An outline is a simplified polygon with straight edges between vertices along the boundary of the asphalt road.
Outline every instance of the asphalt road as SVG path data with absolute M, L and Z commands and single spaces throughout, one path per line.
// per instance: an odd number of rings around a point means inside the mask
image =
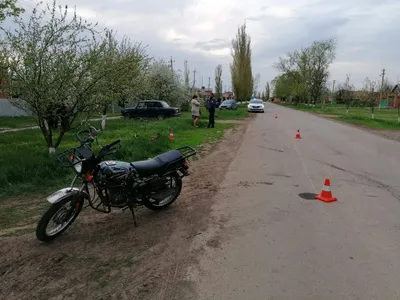
M 362 299 L 400 299 L 400 143 L 361 130 L 354 127 L 271 104 L 267 104 L 266 114 L 259 115 L 251 123 L 236 158 L 231 163 L 213 208 L 214 225 L 197 237 L 192 246 L 192 251 L 199 250 L 198 262 L 188 267 L 186 281 L 195 282 L 196 292 L 185 298 L 190 299 L 228 299 L 232 300 L 275 299 L 317 300 Z M 331 178 L 333 196 L 338 197 L 338 202 L 324 203 L 313 199 L 313 194 L 320 193 L 326 176 Z M 297 129 L 301 131 L 302 140 L 293 139 Z M 279 119 L 273 119 L 276 112 Z

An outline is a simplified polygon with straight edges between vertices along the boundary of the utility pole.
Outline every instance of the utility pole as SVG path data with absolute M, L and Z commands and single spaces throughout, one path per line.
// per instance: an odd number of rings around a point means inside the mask
M 383 95 L 383 89 L 385 74 L 386 71 L 384 67 L 382 70 L 382 73 L 380 75 L 382 78 L 381 85 L 380 100 L 381 101 L 382 101 Z M 385 104 L 388 106 L 388 103 Z M 380 109 L 380 105 L 379 103 L 379 107 Z
M 194 76 L 193 85 L 193 90 L 195 88 L 196 78 L 196 69 L 194 69 L 193 72 Z
M 172 55 L 170 58 L 170 66 L 173 73 L 173 63 L 176 61 L 172 59 Z
M 209 76 L 208 81 L 208 90 L 210 90 L 210 82 L 211 78 Z
M 201 89 L 203 86 L 203 76 L 201 76 Z

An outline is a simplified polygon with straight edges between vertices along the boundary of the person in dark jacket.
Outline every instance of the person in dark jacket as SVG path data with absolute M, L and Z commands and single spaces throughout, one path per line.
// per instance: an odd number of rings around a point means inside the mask
M 212 93 L 208 104 L 209 118 L 208 128 L 214 128 L 215 122 L 215 117 L 216 101 L 213 94 Z

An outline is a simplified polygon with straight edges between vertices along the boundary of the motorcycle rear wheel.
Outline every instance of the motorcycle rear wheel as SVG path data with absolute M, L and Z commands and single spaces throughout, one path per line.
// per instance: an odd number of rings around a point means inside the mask
M 52 205 L 44 214 L 40 220 L 37 226 L 36 231 L 36 236 L 40 241 L 45 242 L 49 242 L 53 240 L 60 235 L 69 228 L 69 227 L 75 220 L 79 214 L 81 212 L 84 200 L 82 197 L 78 199 L 76 195 L 72 195 L 67 197 L 59 202 Z M 60 222 L 64 217 L 68 217 L 63 224 L 58 224 L 57 229 L 53 232 L 48 232 L 48 225 L 54 218 L 59 219 L 55 222 Z M 66 210 L 65 208 L 69 203 L 69 209 Z
M 166 198 L 162 200 L 159 200 L 158 203 L 154 201 L 155 200 L 150 198 L 143 199 L 143 203 L 146 208 L 156 211 L 164 209 L 172 204 L 179 196 L 181 192 L 182 188 L 182 181 L 181 177 L 177 174 L 176 173 L 168 176 L 169 177 L 175 182 L 175 185 L 174 190 L 175 190 L 174 194 L 169 196 L 170 198 L 171 199 Z M 168 201 L 164 200 L 168 199 Z

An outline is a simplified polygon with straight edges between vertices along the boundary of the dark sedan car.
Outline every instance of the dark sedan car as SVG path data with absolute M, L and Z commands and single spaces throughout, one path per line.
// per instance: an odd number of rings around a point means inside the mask
M 156 118 L 162 120 L 166 118 L 179 116 L 181 114 L 179 108 L 170 107 L 165 101 L 157 100 L 144 100 L 146 101 L 141 101 L 133 108 L 128 108 L 121 110 L 121 114 L 126 118 Z
M 219 107 L 219 109 L 230 109 L 235 110 L 237 109 L 237 105 L 236 101 L 232 100 L 224 100 Z

